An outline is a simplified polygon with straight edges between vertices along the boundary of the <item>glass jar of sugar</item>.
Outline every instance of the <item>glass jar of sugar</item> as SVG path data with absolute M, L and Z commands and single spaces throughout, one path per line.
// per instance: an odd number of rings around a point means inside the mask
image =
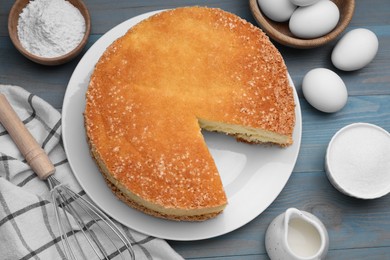
M 356 123 L 345 126 L 334 135 L 329 144 L 327 149 L 325 161 L 325 168 L 328 178 L 335 188 L 347 195 L 358 198 L 365 199 L 372 199 L 382 197 L 390 192 L 390 135 L 387 131 L 380 127 L 372 124 L 364 123 Z

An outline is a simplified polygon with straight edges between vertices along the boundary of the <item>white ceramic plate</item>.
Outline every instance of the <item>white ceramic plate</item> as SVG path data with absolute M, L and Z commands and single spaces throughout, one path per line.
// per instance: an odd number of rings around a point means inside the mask
M 252 220 L 265 210 L 276 198 L 283 188 L 290 177 L 298 155 L 301 139 L 301 111 L 295 88 L 294 93 L 296 104 L 296 124 L 293 135 L 294 143 L 291 147 L 285 148 L 239 143 L 233 138 L 222 134 L 210 133 L 204 133 L 206 141 L 218 167 L 228 198 L 228 205 L 222 214 L 216 218 L 202 222 L 177 222 L 156 218 L 142 213 L 129 207 L 117 199 L 109 190 L 90 155 L 85 135 L 83 116 L 85 104 L 85 95 L 88 85 L 90 76 L 96 63 L 107 47 L 116 39 L 124 34 L 132 26 L 158 11 L 137 16 L 122 23 L 112 29 L 100 38 L 88 51 L 80 61 L 69 81 L 64 100 L 62 113 L 63 141 L 70 165 L 78 181 L 93 201 L 104 211 L 118 221 L 131 228 L 140 232 L 157 237 L 173 240 L 197 240 L 209 238 L 221 235 L 237 229 Z

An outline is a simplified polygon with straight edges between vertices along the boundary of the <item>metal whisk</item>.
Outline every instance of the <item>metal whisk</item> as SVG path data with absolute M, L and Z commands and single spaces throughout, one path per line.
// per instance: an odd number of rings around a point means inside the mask
M 111 219 L 91 202 L 83 198 L 78 194 L 74 192 L 65 185 L 60 183 L 54 176 L 55 168 L 46 154 L 23 124 L 16 113 L 13 109 L 4 95 L 0 93 L 0 121 L 26 159 L 28 163 L 41 180 L 45 180 L 48 182 L 54 207 L 56 219 L 66 259 L 72 260 L 77 259 L 135 259 L 134 253 L 130 242 L 120 229 L 115 224 Z

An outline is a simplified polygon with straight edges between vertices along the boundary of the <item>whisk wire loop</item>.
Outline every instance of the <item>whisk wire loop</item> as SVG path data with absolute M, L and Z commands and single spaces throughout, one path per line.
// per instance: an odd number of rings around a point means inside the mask
M 61 219 L 59 210 L 54 210 L 55 214 L 58 228 L 59 228 L 60 232 L 61 241 L 64 251 L 66 259 L 75 259 L 75 257 L 71 248 L 65 232 L 64 227 L 61 223 L 60 220 Z M 56 197 L 53 191 L 51 194 L 52 200 L 54 204 L 54 208 L 58 209 L 59 207 Z M 49 182 L 49 185 L 52 192 L 53 190 L 51 184 L 51 182 Z
M 75 260 L 80 259 L 76 256 L 81 254 L 81 259 L 89 259 L 85 253 L 86 250 L 81 247 L 81 242 L 76 234 L 81 232 L 85 240 L 89 245 L 95 255 L 99 259 L 110 259 L 118 255 L 122 260 L 129 259 L 135 259 L 131 243 L 128 239 L 109 217 L 93 204 L 58 181 L 53 175 L 47 179 L 51 193 L 52 199 L 54 203 L 56 219 L 61 235 L 62 244 L 64 249 L 66 258 L 70 260 Z M 93 232 L 91 227 L 96 226 L 96 231 L 104 238 L 104 242 L 106 242 L 112 246 L 113 253 L 108 254 L 97 237 L 97 233 Z M 121 242 L 122 246 L 118 247 L 117 242 L 112 239 L 112 235 Z M 131 258 L 125 258 L 124 252 L 128 252 Z M 75 231 L 75 224 L 79 231 Z M 88 222 L 85 221 L 86 218 L 90 218 Z M 73 238 L 73 244 L 71 240 Z M 68 216 L 70 215 L 72 219 Z M 111 235 L 107 233 L 112 233 Z
M 97 242 L 95 238 L 91 235 L 92 231 L 86 228 L 86 224 L 83 221 L 78 213 L 74 208 L 72 204 L 66 198 L 63 193 L 66 189 L 59 185 L 55 187 L 58 191 L 59 198 L 62 200 L 62 204 L 60 204 L 64 217 L 69 228 L 70 232 L 65 233 L 65 239 L 73 238 L 76 242 L 75 244 L 82 254 L 84 259 L 87 259 L 80 245 L 81 243 L 72 226 L 68 213 L 70 213 L 73 218 L 79 229 L 97 257 L 102 258 L 101 254 L 99 254 L 99 251 L 104 255 L 103 259 L 107 259 L 107 255 L 103 253 L 104 251 L 99 247 L 100 250 L 97 250 L 95 244 L 96 246 Z M 70 249 L 72 255 L 75 255 L 71 246 Z M 93 244 L 91 240 L 93 240 Z
M 127 239 L 125 235 L 118 229 L 110 219 L 103 214 L 102 213 L 99 209 L 89 202 L 81 197 L 79 203 L 83 204 L 82 210 L 91 217 L 91 218 L 100 230 L 105 234 L 107 238 L 110 242 L 115 248 L 118 253 L 121 249 L 117 247 L 117 246 L 111 238 L 107 233 L 105 229 L 100 225 L 99 221 L 103 222 L 105 224 L 110 227 L 112 231 L 113 231 L 126 247 L 129 251 L 130 249 L 130 243 Z M 99 217 L 98 221 L 94 218 L 90 212 L 91 211 L 95 211 L 94 213 Z M 77 195 L 72 191 L 66 190 L 66 192 L 72 196 L 72 197 Z M 120 258 L 124 259 L 122 254 Z M 87 209 L 91 210 L 90 211 L 85 210 Z

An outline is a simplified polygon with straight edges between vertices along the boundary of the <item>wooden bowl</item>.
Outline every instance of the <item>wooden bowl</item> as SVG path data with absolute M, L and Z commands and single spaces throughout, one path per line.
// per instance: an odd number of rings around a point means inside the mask
M 354 12 L 355 6 L 355 0 L 331 0 L 336 4 L 339 9 L 340 13 L 340 18 L 338 23 L 334 29 L 329 33 L 323 36 L 318 38 L 308 39 L 302 39 L 297 37 L 293 35 L 289 29 L 289 22 L 276 22 L 270 19 L 264 15 L 259 6 L 257 0 L 249 0 L 250 6 L 251 11 L 260 28 L 264 30 L 267 35 L 274 40 L 284 45 L 295 48 L 305 49 L 318 47 L 328 43 L 335 39 L 339 34 L 345 30 L 352 18 Z
M 68 0 L 72 5 L 79 9 L 85 20 L 86 29 L 85 34 L 78 46 L 76 48 L 64 55 L 52 58 L 47 58 L 38 56 L 31 53 L 24 48 L 18 38 L 17 28 L 19 16 L 22 11 L 31 0 L 16 0 L 10 11 L 8 19 L 8 31 L 12 42 L 18 51 L 23 55 L 29 59 L 37 63 L 45 65 L 59 65 L 68 62 L 77 56 L 82 50 L 86 44 L 90 33 L 91 28 L 90 17 L 88 10 L 84 3 L 80 0 Z

